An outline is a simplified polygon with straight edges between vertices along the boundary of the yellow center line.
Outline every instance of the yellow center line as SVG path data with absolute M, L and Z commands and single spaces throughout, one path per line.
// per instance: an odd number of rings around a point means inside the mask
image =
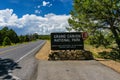
M 11 49 L 0 52 L 0 54 L 1 54 L 11 51 L 16 50 L 14 49 L 25 47 L 27 45 L 22 45 L 24 46 L 19 46 Z

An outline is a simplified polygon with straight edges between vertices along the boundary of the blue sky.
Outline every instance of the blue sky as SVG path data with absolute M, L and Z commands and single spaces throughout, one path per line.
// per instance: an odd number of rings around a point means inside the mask
M 22 15 L 29 14 L 35 14 L 40 16 L 44 16 L 46 14 L 51 13 L 55 13 L 56 15 L 63 14 L 69 14 L 70 9 L 71 11 L 72 5 L 72 0 L 3 0 L 5 1 L 1 0 L 0 5 L 0 9 L 7 9 L 5 8 L 13 9 L 15 14 L 16 14 L 20 17 L 22 17 Z M 40 11 L 40 13 L 35 13 L 35 9 L 36 10 Z M 44 2 L 44 6 L 43 4 Z
M 10 28 L 14 29 L 19 35 L 22 34 L 28 34 L 38 32 L 36 33 L 43 34 L 48 34 L 52 32 L 66 31 L 65 27 L 67 27 L 69 26 L 67 22 L 67 21 L 70 16 L 70 14 L 69 14 L 72 8 L 72 0 L 0 0 L 0 28 L 5 27 L 3 26 L 8 26 Z

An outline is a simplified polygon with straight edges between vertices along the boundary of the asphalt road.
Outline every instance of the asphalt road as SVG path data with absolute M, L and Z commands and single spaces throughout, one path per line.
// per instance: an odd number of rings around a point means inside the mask
M 40 48 L 44 43 L 45 41 L 40 40 L 42 41 L 32 42 L 31 42 L 27 44 L 22 44 L 17 46 L 13 46 L 6 48 L 0 48 L 0 58 L 8 58 L 12 59 L 17 62 L 18 62 L 28 55 L 32 53 L 32 54 L 36 54 L 33 52 L 35 52 L 40 49 Z
M 6 79 L 8 80 L 12 80 L 14 78 L 17 80 L 30 80 L 31 78 L 32 76 L 32 78 L 35 77 L 34 71 L 36 73 L 35 71 L 37 67 L 37 61 L 34 56 L 39 49 L 44 45 L 45 41 L 41 40 L 40 41 L 32 42 L 25 44 L 21 44 L 16 46 L 12 46 L 5 48 L 0 48 L 0 57 L 2 62 L 4 60 L 5 65 L 9 63 L 6 63 L 5 61 L 6 59 L 10 59 L 14 61 L 16 63 L 17 63 L 20 68 L 18 69 L 11 70 L 13 71 L 8 74 L 12 76 L 12 78 L 10 79 Z M 4 78 L 3 80 L 5 80 Z
M 39 61 L 38 75 L 37 80 L 120 80 L 120 74 L 116 72 L 110 68 L 107 67 L 103 65 L 97 61 L 93 60 L 88 60 L 90 61 Z

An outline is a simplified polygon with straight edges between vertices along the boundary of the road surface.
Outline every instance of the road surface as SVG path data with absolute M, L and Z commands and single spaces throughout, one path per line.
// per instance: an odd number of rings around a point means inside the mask
M 107 67 L 103 65 L 97 61 L 93 60 L 90 60 L 86 61 L 39 61 L 38 75 L 37 80 L 120 80 L 120 74 L 116 72 L 110 68 Z
M 6 48 L 0 48 L 0 58 L 9 58 L 14 60 L 18 62 L 25 57 L 33 52 L 33 53 L 40 49 L 40 48 L 44 43 L 44 41 L 38 41 L 36 42 L 31 42 L 27 44 L 22 44 L 17 46 L 13 46 Z
M 44 45 L 45 41 L 41 40 L 40 41 L 32 42 L 25 44 L 21 44 L 16 46 L 12 46 L 5 48 L 0 48 L 0 57 L 2 62 L 4 59 L 4 64 L 6 59 L 11 59 L 16 63 L 17 63 L 20 68 L 21 69 L 17 69 L 13 70 L 11 71 L 13 72 L 8 74 L 12 76 L 13 77 L 9 80 L 12 80 L 12 78 L 15 78 L 17 80 L 30 80 L 31 77 L 34 77 L 34 70 L 36 70 L 37 66 L 37 61 L 34 57 L 35 53 Z M 8 64 L 7 62 L 5 65 Z M 1 77 L 3 78 L 3 76 L 0 76 Z M 8 80 L 10 79 L 6 79 Z

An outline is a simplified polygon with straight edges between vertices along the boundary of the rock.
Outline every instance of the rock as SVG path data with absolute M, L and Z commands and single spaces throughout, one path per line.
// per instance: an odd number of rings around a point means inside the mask
M 77 50 L 73 51 L 75 50 L 70 51 L 66 50 L 68 51 L 55 51 L 51 52 L 50 56 L 49 54 L 49 59 L 47 60 L 89 60 L 93 59 L 92 53 L 89 51 L 87 51 L 83 50 L 85 51 L 81 50 Z

